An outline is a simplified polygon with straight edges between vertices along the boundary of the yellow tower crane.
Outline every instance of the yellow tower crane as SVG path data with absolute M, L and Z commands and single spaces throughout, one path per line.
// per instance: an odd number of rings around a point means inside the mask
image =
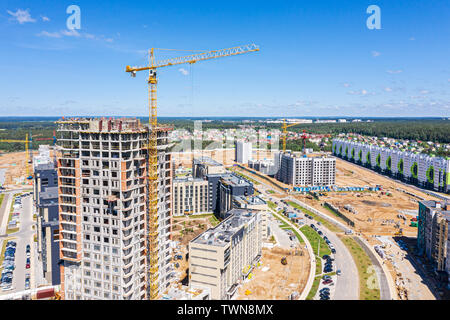
M 28 139 L 28 134 L 26 134 L 26 136 L 25 140 L 0 140 L 0 142 L 13 143 L 23 143 L 25 144 L 26 158 L 26 176 L 28 180 L 32 179 L 32 175 L 30 173 L 29 162 L 30 164 L 31 160 L 29 153 L 30 142 L 33 141 Z
M 283 119 L 283 123 L 281 127 L 282 129 L 282 140 L 283 154 L 286 150 L 286 146 L 287 132 L 287 128 L 297 125 L 302 124 L 300 123 L 296 123 L 288 124 L 286 123 L 286 119 Z
M 159 294 L 158 285 L 158 214 L 157 210 L 158 200 L 157 192 L 158 186 L 157 157 L 157 84 L 156 69 L 175 65 L 186 64 L 192 64 L 200 61 L 242 54 L 252 52 L 259 51 L 259 47 L 254 44 L 240 46 L 231 48 L 197 53 L 187 56 L 165 59 L 166 60 L 156 61 L 155 56 L 155 50 L 166 50 L 168 49 L 151 48 L 149 51 L 149 65 L 142 67 L 134 67 L 126 66 L 126 72 L 130 73 L 133 78 L 138 71 L 149 71 L 148 82 L 149 116 L 149 129 L 147 149 L 148 162 L 147 207 L 147 226 L 146 230 L 148 235 L 146 243 L 147 281 L 146 288 L 147 298 L 152 300 L 157 299 Z

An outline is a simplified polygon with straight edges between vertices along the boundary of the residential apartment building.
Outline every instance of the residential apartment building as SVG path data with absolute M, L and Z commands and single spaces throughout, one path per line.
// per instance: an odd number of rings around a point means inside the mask
M 58 120 L 57 138 L 61 151 L 57 158 L 59 198 L 59 214 L 61 274 L 61 291 L 63 299 L 71 300 L 92 299 L 118 300 L 147 299 L 148 271 L 146 259 L 146 249 L 148 237 L 146 233 L 147 213 L 147 192 L 148 162 L 147 149 L 149 129 L 135 119 L 97 119 L 77 118 Z M 158 165 L 158 211 L 158 285 L 160 293 L 167 287 L 170 276 L 170 258 L 171 182 L 172 178 L 171 159 L 167 151 L 168 143 L 167 139 L 168 129 L 160 127 L 157 131 Z
M 225 167 L 220 163 L 216 161 L 209 157 L 203 156 L 202 157 L 196 158 L 193 159 L 192 168 L 192 176 L 195 178 L 204 178 L 208 175 L 215 174 L 222 174 L 226 173 Z
M 450 280 L 450 257 L 449 253 L 450 243 L 450 235 L 449 231 L 450 221 L 450 202 L 439 202 L 430 200 L 428 201 L 420 201 L 419 204 L 418 227 L 417 246 L 419 253 L 425 256 L 428 260 L 432 262 L 438 272 L 447 272 L 447 279 Z
M 173 180 L 173 216 L 180 216 L 188 214 L 199 214 L 211 212 L 209 197 L 210 193 L 209 183 L 207 179 L 194 178 L 191 177 L 187 178 L 178 178 Z
M 50 156 L 49 146 L 40 145 L 39 150 L 39 155 L 33 158 L 33 167 L 34 177 L 33 190 L 34 188 L 33 196 L 35 211 L 37 215 L 37 243 L 38 259 L 42 266 L 43 278 L 47 280 L 47 284 L 56 285 L 60 284 L 59 249 L 59 235 L 58 192 L 58 180 L 56 166 L 55 162 Z
M 279 162 L 279 169 L 276 175 L 276 179 L 286 184 L 297 186 L 330 186 L 335 184 L 336 170 L 336 159 L 333 157 L 315 157 L 297 156 L 296 154 L 289 152 L 279 154 L 280 159 Z
M 340 157 L 375 170 L 379 172 L 420 186 L 421 187 L 443 192 L 450 193 L 450 159 L 438 157 L 391 148 L 382 147 L 343 139 L 334 139 L 332 148 L 333 154 Z
M 221 177 L 219 181 L 219 202 L 218 213 L 220 217 L 224 218 L 227 213 L 233 208 L 233 196 L 251 196 L 254 192 L 253 184 L 249 181 L 237 175 L 233 174 L 228 174 Z
M 233 208 L 240 209 L 250 210 L 257 213 L 260 217 L 261 221 L 261 231 L 263 240 L 268 240 L 271 235 L 271 230 L 269 226 L 269 220 L 271 216 L 267 203 L 263 199 L 258 196 L 254 195 L 250 196 L 245 196 L 242 195 L 238 196 L 233 196 Z
M 240 140 L 241 141 L 235 141 L 235 161 L 239 163 L 246 164 L 251 160 L 252 160 L 252 144 L 253 143 Z
M 202 288 L 209 288 L 211 291 L 211 299 L 231 299 L 244 279 L 249 275 L 261 257 L 262 249 L 261 234 L 261 222 L 260 215 L 250 210 L 234 209 L 229 214 L 229 216 L 214 228 L 209 229 L 192 240 L 189 244 L 189 285 L 191 289 Z

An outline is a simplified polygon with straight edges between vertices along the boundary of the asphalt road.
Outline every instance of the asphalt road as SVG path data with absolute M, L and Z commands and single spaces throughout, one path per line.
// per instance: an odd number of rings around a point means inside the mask
M 20 223 L 18 232 L 9 235 L 8 237 L 13 237 L 15 242 L 17 242 L 15 258 L 15 263 L 16 267 L 13 274 L 12 290 L 6 291 L 0 291 L 0 294 L 7 294 L 25 290 L 25 277 L 26 273 L 30 273 L 31 277 L 31 287 L 33 287 L 33 281 L 34 275 L 32 275 L 35 263 L 34 260 L 36 255 L 33 252 L 33 236 L 35 232 L 32 228 L 34 223 L 33 219 L 32 204 L 32 196 L 28 196 L 22 199 L 22 208 L 19 209 L 20 215 L 19 219 Z M 26 245 L 31 244 L 31 268 L 26 270 Z M 9 209 L 4 212 L 9 214 Z M 11 198 L 15 192 L 10 194 Z
M 340 269 L 342 274 L 335 279 L 336 283 L 335 285 L 334 294 L 331 294 L 332 299 L 337 300 L 359 300 L 359 276 L 357 268 L 352 256 L 346 247 L 335 233 L 329 230 L 322 225 L 318 226 L 315 220 L 309 220 L 305 218 L 305 221 L 312 221 L 306 224 L 314 223 L 328 238 L 334 246 L 337 253 L 331 256 L 335 259 L 334 264 L 334 271 Z M 295 202 L 295 199 L 289 197 L 289 199 Z M 301 213 L 300 216 L 305 217 Z M 271 199 L 270 195 L 268 199 Z

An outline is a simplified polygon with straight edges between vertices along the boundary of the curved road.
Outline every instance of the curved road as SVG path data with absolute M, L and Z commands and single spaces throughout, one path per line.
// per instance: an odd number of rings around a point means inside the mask
M 335 292 L 333 298 L 336 300 L 359 300 L 359 276 L 357 268 L 352 256 L 346 247 L 335 233 L 329 230 L 322 225 L 320 229 L 329 239 L 334 246 L 336 250 L 334 266 L 336 270 L 340 269 L 342 273 L 337 278 L 335 286 Z M 279 194 L 279 192 L 268 186 L 259 179 L 260 185 L 253 186 L 263 192 L 262 194 L 273 201 L 274 199 L 264 191 L 272 190 Z M 293 201 L 300 205 L 295 199 L 288 196 L 289 200 Z M 279 201 L 278 197 L 276 200 Z

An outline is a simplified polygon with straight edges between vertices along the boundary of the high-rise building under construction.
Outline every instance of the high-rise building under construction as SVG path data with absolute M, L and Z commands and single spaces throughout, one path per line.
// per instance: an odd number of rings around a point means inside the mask
M 60 149 L 57 161 L 58 171 L 60 240 L 61 278 L 61 291 L 63 299 L 98 299 L 119 300 L 148 299 L 149 274 L 146 224 L 150 221 L 148 215 L 148 146 L 149 129 L 136 119 L 112 119 L 100 118 L 94 119 L 79 118 L 58 120 L 57 138 Z M 157 253 L 158 259 L 157 268 L 159 293 L 163 291 L 168 285 L 170 267 L 171 185 L 172 174 L 170 154 L 167 153 L 168 145 L 168 128 L 159 127 L 157 131 L 158 167 Z

